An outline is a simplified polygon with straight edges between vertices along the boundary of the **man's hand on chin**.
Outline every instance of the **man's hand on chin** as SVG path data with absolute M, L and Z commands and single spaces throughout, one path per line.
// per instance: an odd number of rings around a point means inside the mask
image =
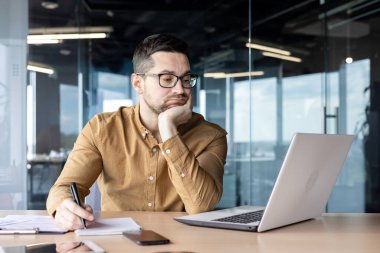
M 158 116 L 158 126 L 160 133 L 161 138 L 163 142 L 170 138 L 178 133 L 177 128 L 180 125 L 185 123 L 189 121 L 192 115 L 192 97 L 190 93 L 187 102 L 183 105 L 179 105 L 177 106 L 173 104 L 173 106 L 169 106 L 169 108 L 163 112 Z

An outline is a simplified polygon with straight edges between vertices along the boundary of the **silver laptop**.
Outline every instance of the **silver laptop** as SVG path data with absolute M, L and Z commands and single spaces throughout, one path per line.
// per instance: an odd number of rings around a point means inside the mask
M 324 212 L 327 201 L 335 183 L 340 170 L 344 163 L 351 145 L 353 139 L 353 135 L 336 135 L 316 134 L 296 133 L 292 140 L 266 207 L 247 206 L 243 206 L 208 212 L 180 217 L 175 218 L 177 221 L 191 225 L 252 231 L 260 232 L 299 222 L 320 216 Z

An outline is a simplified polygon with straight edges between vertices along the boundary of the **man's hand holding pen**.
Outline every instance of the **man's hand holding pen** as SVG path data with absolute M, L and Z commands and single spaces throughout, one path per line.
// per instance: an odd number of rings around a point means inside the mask
M 57 226 L 64 229 L 73 230 L 84 228 L 86 224 L 87 225 L 93 223 L 95 219 L 91 205 L 83 205 L 83 208 L 79 203 L 79 205 L 71 198 L 66 199 L 57 207 L 54 219 Z

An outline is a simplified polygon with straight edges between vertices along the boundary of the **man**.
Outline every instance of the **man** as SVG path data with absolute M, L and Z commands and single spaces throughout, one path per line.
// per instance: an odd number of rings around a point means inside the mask
M 222 194 L 222 181 L 227 149 L 226 132 L 221 128 L 204 120 L 202 116 L 192 112 L 192 87 L 197 83 L 197 76 L 192 74 L 187 54 L 187 46 L 185 42 L 168 35 L 159 34 L 147 37 L 137 47 L 133 56 L 134 72 L 131 76 L 131 82 L 139 97 L 139 104 L 132 107 L 122 107 L 116 112 L 99 114 L 90 120 L 79 136 L 60 176 L 50 191 L 47 203 L 47 211 L 55 217 L 56 224 L 60 227 L 71 230 L 82 227 L 80 216 L 90 222 L 94 220 L 91 207 L 87 206 L 83 208 L 75 204 L 70 195 L 69 187 L 72 182 L 76 182 L 81 200 L 89 193 L 89 188 L 97 179 L 101 195 L 101 210 L 106 211 L 139 210 L 144 211 L 181 211 L 185 210 L 189 213 L 203 212 L 215 208 Z

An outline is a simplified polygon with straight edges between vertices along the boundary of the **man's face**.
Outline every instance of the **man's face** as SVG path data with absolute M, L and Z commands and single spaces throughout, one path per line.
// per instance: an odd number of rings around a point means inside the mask
M 151 110 L 157 114 L 159 114 L 172 107 L 184 105 L 187 101 L 191 92 L 191 89 L 181 87 L 183 82 L 179 79 L 175 86 L 171 88 L 164 88 L 159 85 L 159 80 L 158 76 L 149 74 L 159 74 L 168 73 L 180 76 L 190 73 L 190 67 L 188 59 L 186 55 L 180 53 L 162 52 L 157 52 L 150 56 L 154 63 L 154 67 L 147 71 L 143 81 L 144 85 L 144 90 L 141 98 Z

